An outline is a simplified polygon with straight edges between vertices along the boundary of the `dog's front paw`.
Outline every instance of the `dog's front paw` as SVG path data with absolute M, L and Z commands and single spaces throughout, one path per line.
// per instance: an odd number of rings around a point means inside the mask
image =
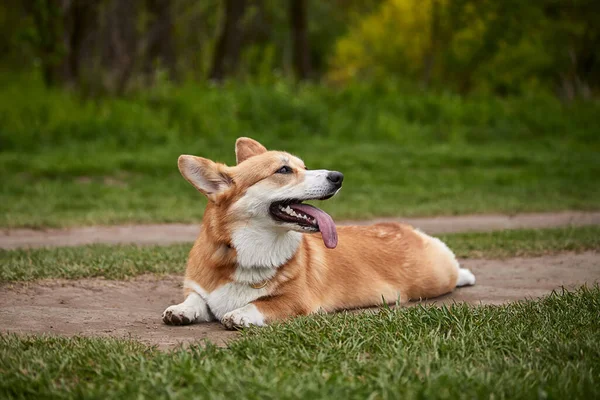
M 254 304 L 249 304 L 248 305 L 225 314 L 220 322 L 228 329 L 233 329 L 247 327 L 251 325 L 262 326 L 265 324 L 264 317 Z
M 187 325 L 192 323 L 196 321 L 197 317 L 196 312 L 196 308 L 182 304 L 178 304 L 169 307 L 163 312 L 162 317 L 163 322 L 168 325 Z

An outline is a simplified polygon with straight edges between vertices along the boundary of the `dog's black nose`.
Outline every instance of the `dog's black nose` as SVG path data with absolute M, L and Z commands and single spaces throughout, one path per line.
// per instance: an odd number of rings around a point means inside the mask
M 328 173 L 327 178 L 328 180 L 334 184 L 339 185 L 341 185 L 344 177 L 342 173 L 337 171 L 332 171 Z

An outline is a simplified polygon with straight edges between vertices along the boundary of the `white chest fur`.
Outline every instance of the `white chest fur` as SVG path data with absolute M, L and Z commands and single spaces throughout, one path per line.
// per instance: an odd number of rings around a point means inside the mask
M 242 307 L 259 298 L 268 294 L 266 288 L 255 289 L 247 284 L 234 282 L 223 285 L 209 293 L 202 288 L 197 283 L 190 281 L 186 281 L 185 286 L 193 290 L 200 295 L 208 305 L 210 310 L 217 319 L 221 320 L 225 314 Z
M 202 297 L 216 318 L 221 320 L 225 314 L 245 306 L 255 300 L 268 294 L 267 288 L 256 289 L 250 286 L 270 279 L 274 277 L 278 268 L 292 258 L 298 250 L 302 240 L 302 233 L 277 229 L 265 225 L 265 221 L 258 219 L 250 222 L 233 230 L 232 235 L 232 244 L 236 251 L 238 265 L 233 277 L 234 281 L 223 285 L 209 293 L 194 282 L 186 281 L 185 285 L 193 290 Z
M 225 314 L 242 307 L 255 300 L 267 294 L 266 288 L 254 289 L 247 284 L 237 283 L 228 283 L 211 292 L 208 297 L 208 304 L 212 312 L 218 319 L 222 319 Z
M 262 226 L 259 220 L 248 224 L 235 229 L 232 233 L 232 242 L 233 246 L 236 250 L 238 268 L 250 268 L 254 269 L 267 268 L 276 268 L 284 264 L 291 259 L 298 249 L 302 240 L 302 233 L 293 231 L 275 230 L 270 227 Z

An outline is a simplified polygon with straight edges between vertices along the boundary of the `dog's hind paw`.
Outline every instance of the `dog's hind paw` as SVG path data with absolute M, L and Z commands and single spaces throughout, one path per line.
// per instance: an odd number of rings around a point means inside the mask
M 228 329 L 233 329 L 247 327 L 251 325 L 261 326 L 265 325 L 263 314 L 258 310 L 256 306 L 252 304 L 250 304 L 225 314 L 220 322 Z

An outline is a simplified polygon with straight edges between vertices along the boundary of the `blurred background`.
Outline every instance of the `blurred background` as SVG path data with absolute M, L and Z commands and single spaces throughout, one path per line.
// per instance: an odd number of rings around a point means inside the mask
M 281 1 L 258 0 L 6 0 L 0 7 L 0 44 L 5 68 L 21 70 L 26 67 L 40 74 L 45 85 L 73 88 L 90 96 L 126 94 L 165 82 L 242 80 L 269 83 L 282 79 L 310 80 L 331 85 L 346 85 L 365 79 L 376 82 L 416 85 L 421 88 L 446 89 L 461 93 L 482 92 L 502 95 L 541 91 L 555 94 L 565 101 L 592 98 L 600 83 L 600 5 L 595 0 L 540 0 L 532 2 L 513 0 L 344 0 L 326 1 L 295 0 Z
M 0 6 L 0 179 L 0 225 L 7 227 L 33 227 L 140 222 L 197 221 L 202 215 L 202 203 L 177 174 L 176 156 L 188 152 L 233 164 L 233 143 L 237 136 L 252 136 L 268 147 L 292 151 L 304 158 L 309 167 L 338 169 L 347 175 L 345 194 L 327 207 L 339 218 L 364 218 L 374 216 L 533 211 L 598 208 L 600 193 L 595 178 L 599 172 L 600 2 L 593 0 L 340 0 L 222 0 L 4 0 Z

